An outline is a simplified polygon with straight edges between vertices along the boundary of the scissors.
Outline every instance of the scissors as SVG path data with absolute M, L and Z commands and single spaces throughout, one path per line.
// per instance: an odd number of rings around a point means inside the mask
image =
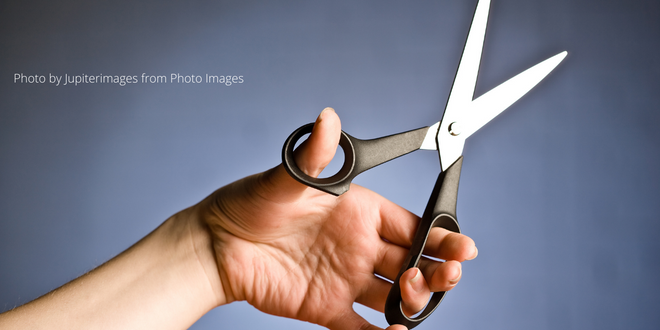
M 454 232 L 461 232 L 456 215 L 458 186 L 463 159 L 462 154 L 466 139 L 524 95 L 548 75 L 567 55 L 566 51 L 557 54 L 517 75 L 477 98 L 473 99 L 483 46 L 490 5 L 490 0 L 479 0 L 475 12 L 450 94 L 441 121 L 430 126 L 371 140 L 360 140 L 342 131 L 339 144 L 344 152 L 344 163 L 336 174 L 327 178 L 316 178 L 308 176 L 296 164 L 293 155 L 295 145 L 300 138 L 312 131 L 313 122 L 298 128 L 287 138 L 282 151 L 283 164 L 290 175 L 301 183 L 328 193 L 338 196 L 349 190 L 351 182 L 357 175 L 380 164 L 420 149 L 438 151 L 441 169 L 415 235 L 411 248 L 395 280 L 386 300 L 385 315 L 389 324 L 402 324 L 411 329 L 418 325 L 434 311 L 443 299 L 446 292 L 435 292 L 422 312 L 416 316 L 410 317 L 404 314 L 401 307 L 400 277 L 407 269 L 418 266 L 426 242 L 432 228 L 441 227 Z

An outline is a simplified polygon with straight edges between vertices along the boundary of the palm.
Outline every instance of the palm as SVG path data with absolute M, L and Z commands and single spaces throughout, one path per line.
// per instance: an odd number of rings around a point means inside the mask
M 234 299 L 244 299 L 264 312 L 287 317 L 293 317 L 331 327 L 335 318 L 345 316 L 354 301 L 360 300 L 365 290 L 374 286 L 373 282 L 380 281 L 384 287 L 387 283 L 374 277 L 375 267 L 385 243 L 378 234 L 380 215 L 377 200 L 380 196 L 360 187 L 353 187 L 350 192 L 338 198 L 310 189 L 305 190 L 302 195 L 292 196 L 271 191 L 260 183 L 261 176 L 254 176 L 220 191 L 222 203 L 213 205 L 215 216 L 209 222 L 217 238 L 216 255 L 220 265 L 242 263 L 244 267 L 220 267 L 226 274 L 225 292 L 229 288 Z

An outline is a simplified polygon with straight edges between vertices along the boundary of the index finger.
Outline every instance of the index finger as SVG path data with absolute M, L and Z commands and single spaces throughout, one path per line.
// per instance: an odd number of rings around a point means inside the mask
M 394 244 L 407 248 L 411 246 L 416 231 L 420 221 L 420 218 L 396 204 L 388 200 L 384 199 L 379 206 L 380 214 L 380 220 L 379 233 L 382 238 Z M 476 246 L 473 240 L 464 234 L 456 233 L 440 227 L 432 228 L 428 238 L 423 253 L 430 256 L 440 259 L 462 261 L 474 259 L 478 253 Z

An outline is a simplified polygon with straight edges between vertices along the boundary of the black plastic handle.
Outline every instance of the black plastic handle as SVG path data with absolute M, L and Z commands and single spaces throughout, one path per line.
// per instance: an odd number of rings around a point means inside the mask
M 429 127 L 425 127 L 414 130 L 375 139 L 369 140 L 357 139 L 342 131 L 339 144 L 344 152 L 344 164 L 337 174 L 327 178 L 314 178 L 304 173 L 295 162 L 294 155 L 294 148 L 298 140 L 306 134 L 311 133 L 314 123 L 310 123 L 303 126 L 294 131 L 287 139 L 282 149 L 282 158 L 285 169 L 296 180 L 306 185 L 337 196 L 342 194 L 349 190 L 352 180 L 359 174 L 371 168 L 419 149 L 425 137 Z
M 407 270 L 418 265 L 431 230 L 435 227 L 441 227 L 454 232 L 460 233 L 460 229 L 456 215 L 456 207 L 458 188 L 463 157 L 462 156 L 445 171 L 440 173 L 415 235 L 410 251 L 400 271 L 395 280 L 386 300 L 385 315 L 389 325 L 402 324 L 411 329 L 418 325 L 434 311 L 443 299 L 446 292 L 434 292 L 425 308 L 417 317 L 410 318 L 403 313 L 401 306 L 401 294 L 399 282 L 401 275 Z

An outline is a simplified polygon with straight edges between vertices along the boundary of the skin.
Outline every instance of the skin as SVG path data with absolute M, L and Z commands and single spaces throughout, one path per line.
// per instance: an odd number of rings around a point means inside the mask
M 353 301 L 382 312 L 391 284 L 376 277 L 375 273 L 390 279 L 395 278 L 409 248 L 419 218 L 375 193 L 357 185 L 341 196 L 335 197 L 305 186 L 292 179 L 280 165 L 272 169 L 240 180 L 221 188 L 197 204 L 172 216 L 153 232 L 124 252 L 96 269 L 36 300 L 0 315 L 0 329 L 44 328 L 89 329 L 117 328 L 126 329 L 186 329 L 212 308 L 243 299 L 265 313 L 312 322 L 333 329 L 377 329 L 352 310 Z M 428 260 L 402 274 L 401 285 L 404 312 L 411 316 L 427 303 L 431 291 L 450 291 L 461 278 L 461 262 L 478 256 L 474 242 L 467 236 L 434 228 L 424 253 L 448 261 L 441 263 Z M 317 176 L 331 160 L 337 147 L 340 129 L 339 117 L 329 108 L 321 113 L 308 140 L 297 150 L 296 162 L 308 175 Z M 387 330 L 406 329 L 400 325 L 392 325 Z

